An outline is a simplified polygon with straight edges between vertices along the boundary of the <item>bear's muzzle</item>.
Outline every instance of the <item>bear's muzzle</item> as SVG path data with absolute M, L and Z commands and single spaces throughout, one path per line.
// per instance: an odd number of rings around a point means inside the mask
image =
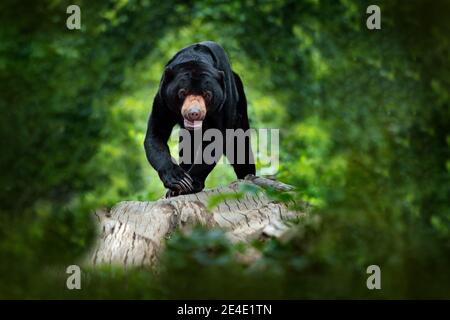
M 203 97 L 199 95 L 188 95 L 184 100 L 181 110 L 181 113 L 184 119 L 184 125 L 186 129 L 191 130 L 198 129 L 202 127 L 202 122 L 206 115 L 207 110 L 206 109 L 206 105 Z

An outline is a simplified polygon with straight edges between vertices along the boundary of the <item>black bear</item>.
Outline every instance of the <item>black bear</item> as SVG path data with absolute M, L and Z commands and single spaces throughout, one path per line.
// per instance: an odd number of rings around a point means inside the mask
M 204 187 L 205 180 L 216 164 L 203 161 L 195 161 L 192 157 L 178 165 L 171 157 L 167 143 L 174 125 L 179 124 L 182 129 L 192 135 L 195 131 L 199 130 L 203 133 L 209 129 L 216 129 L 221 132 L 225 143 L 221 151 L 214 155 L 217 160 L 224 153 L 232 165 L 238 178 L 242 179 L 248 174 L 255 174 L 255 168 L 249 135 L 245 136 L 244 147 L 235 144 L 231 153 L 225 146 L 230 144 L 235 136 L 228 138 L 226 133 L 231 129 L 248 132 L 249 126 L 246 97 L 241 79 L 232 69 L 228 58 L 223 48 L 217 43 L 210 41 L 204 41 L 184 48 L 177 52 L 166 65 L 154 100 L 144 144 L 147 158 L 149 162 L 158 173 L 165 187 L 169 189 L 168 196 L 193 193 L 201 191 Z M 192 143 L 192 154 L 194 158 L 203 152 L 208 143 L 203 141 L 199 144 Z M 236 161 L 236 157 L 241 157 L 244 153 L 244 161 Z

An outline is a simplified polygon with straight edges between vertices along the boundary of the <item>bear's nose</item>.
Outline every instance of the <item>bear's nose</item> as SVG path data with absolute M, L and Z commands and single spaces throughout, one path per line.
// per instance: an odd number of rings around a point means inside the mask
M 195 106 L 194 106 L 190 108 L 189 109 L 187 113 L 187 117 L 189 121 L 195 121 L 200 120 L 201 116 L 201 112 L 199 107 Z

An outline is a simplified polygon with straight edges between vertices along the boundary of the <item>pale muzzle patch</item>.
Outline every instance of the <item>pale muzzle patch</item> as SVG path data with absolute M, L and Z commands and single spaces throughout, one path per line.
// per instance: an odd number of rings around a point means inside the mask
M 186 129 L 193 130 L 202 128 L 202 123 L 206 115 L 206 105 L 203 97 L 199 95 L 187 95 L 184 101 L 181 109 L 181 113 L 184 119 L 184 125 Z

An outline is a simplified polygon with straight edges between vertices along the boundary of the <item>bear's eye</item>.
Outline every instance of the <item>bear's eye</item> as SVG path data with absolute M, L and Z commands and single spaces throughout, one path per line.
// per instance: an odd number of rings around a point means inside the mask
M 187 95 L 187 90 L 183 88 L 181 88 L 180 90 L 179 88 L 178 95 L 180 99 L 184 99 Z
M 211 101 L 212 97 L 212 92 L 210 91 L 204 91 L 203 94 L 204 99 L 208 101 Z

